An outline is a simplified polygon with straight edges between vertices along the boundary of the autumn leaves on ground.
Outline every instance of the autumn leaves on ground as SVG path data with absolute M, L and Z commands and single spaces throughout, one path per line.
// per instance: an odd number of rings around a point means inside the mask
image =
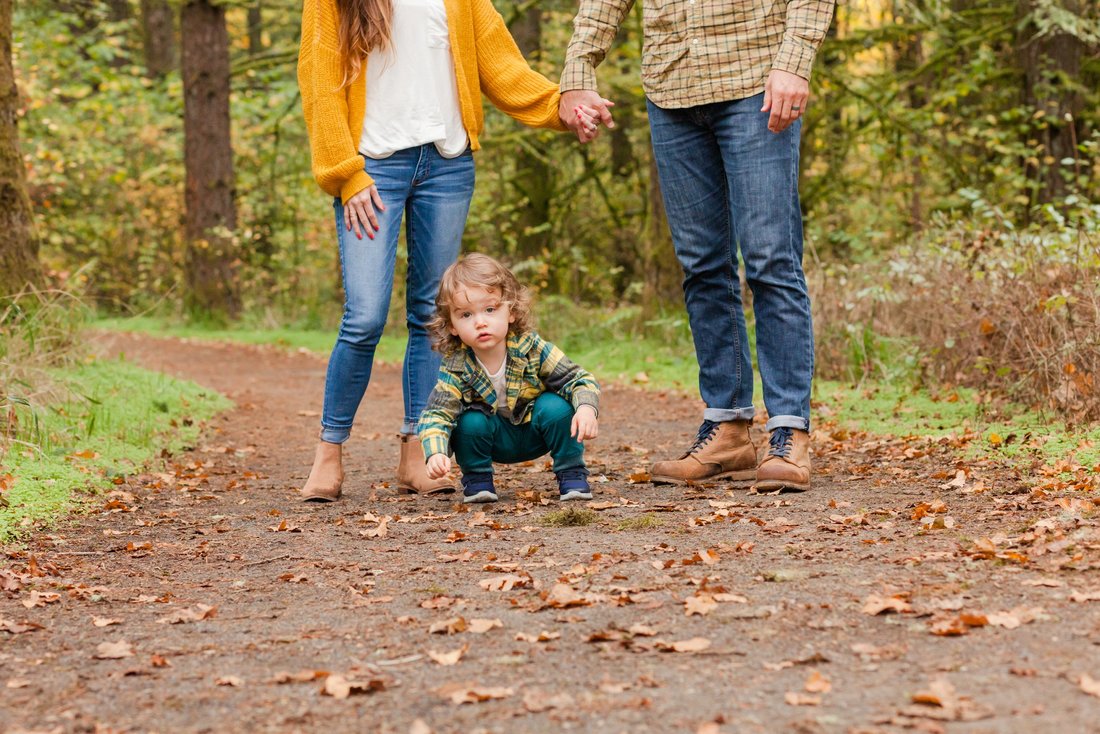
M 642 481 L 649 461 L 675 454 L 689 440 L 700 409 L 685 396 L 608 388 L 599 440 L 588 448 L 597 494 L 592 502 L 559 507 L 552 474 L 540 463 L 503 469 L 501 503 L 465 508 L 453 498 L 399 498 L 387 485 L 398 452 L 392 430 L 400 418 L 400 371 L 380 367 L 350 449 L 345 499 L 330 506 L 303 505 L 294 498 L 309 461 L 325 366 L 315 357 L 257 348 L 111 336 L 102 346 L 152 368 L 196 380 L 229 395 L 237 407 L 211 423 L 194 451 L 168 458 L 162 471 L 129 478 L 93 502 L 91 511 L 9 547 L 0 576 L 0 730 L 15 732 L 128 731 L 613 732 L 1100 732 L 1100 534 L 1093 467 L 1039 465 L 1023 470 L 961 460 L 952 442 L 877 438 L 822 421 L 814 434 L 815 486 L 805 495 L 754 496 L 727 484 L 659 488 Z

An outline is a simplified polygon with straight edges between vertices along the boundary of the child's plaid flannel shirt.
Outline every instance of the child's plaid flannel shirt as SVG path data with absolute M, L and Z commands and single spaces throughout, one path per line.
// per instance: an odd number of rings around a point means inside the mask
M 593 376 L 570 360 L 559 348 L 532 332 L 521 334 L 509 334 L 507 341 L 507 404 L 511 411 L 511 423 L 518 425 L 531 421 L 530 406 L 538 396 L 547 391 L 557 393 L 570 402 L 575 409 L 582 405 L 589 405 L 598 412 L 600 388 Z M 436 384 L 418 424 L 418 431 L 426 458 L 436 454 L 449 454 L 450 435 L 462 411 L 475 409 L 491 415 L 495 412 L 496 394 L 490 381 L 469 347 L 464 346 L 443 359 Z

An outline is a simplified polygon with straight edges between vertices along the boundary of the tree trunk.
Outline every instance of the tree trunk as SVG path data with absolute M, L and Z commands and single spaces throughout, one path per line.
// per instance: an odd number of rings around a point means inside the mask
M 895 48 L 896 55 L 895 68 L 907 87 L 906 96 L 910 109 L 917 110 L 923 108 L 927 102 L 924 80 L 911 78 L 924 62 L 923 45 L 923 34 L 915 29 L 911 34 L 903 37 L 896 41 Z M 924 224 L 923 203 L 922 196 L 924 180 L 921 150 L 921 141 L 915 139 L 911 144 L 913 151 L 909 159 L 911 177 L 909 195 L 909 221 L 912 231 L 917 232 L 922 231 Z M 923 0 L 909 0 L 909 4 L 917 10 L 922 10 Z M 895 8 L 895 22 L 905 22 L 904 12 L 899 13 Z
M 1041 146 L 1026 169 L 1035 180 L 1035 204 L 1051 203 L 1069 193 L 1064 172 L 1068 169 L 1061 163 L 1065 159 L 1079 160 L 1077 145 L 1084 131 L 1081 117 L 1084 107 L 1084 97 L 1079 87 L 1084 44 L 1071 34 L 1060 32 L 1040 36 L 1031 16 L 1037 6 L 1034 0 L 1020 2 L 1020 11 L 1025 21 L 1019 33 L 1017 47 L 1024 78 L 1024 103 L 1046 113 L 1043 127 L 1036 132 Z M 1080 0 L 1059 0 L 1055 4 L 1066 11 L 1080 15 L 1082 8 Z M 1084 168 L 1082 161 L 1068 171 Z
M 234 253 L 232 233 L 236 226 L 233 164 L 230 131 L 229 99 L 230 60 L 224 7 L 211 5 L 211 0 L 187 0 L 181 13 L 183 87 L 184 91 L 184 157 L 186 173 L 185 206 L 185 234 L 187 241 L 187 306 L 193 316 L 221 321 L 239 314 L 240 302 L 236 279 L 237 259 Z
M 555 179 L 552 170 L 546 161 L 522 146 L 516 150 L 516 171 L 513 185 L 526 201 L 518 218 L 517 255 L 522 258 L 537 257 L 549 244 L 549 232 L 545 226 L 549 221 Z M 536 4 L 532 4 L 510 24 L 510 30 L 524 56 L 530 60 L 541 51 L 541 28 L 542 12 Z
M 146 69 L 149 76 L 155 78 L 163 77 L 176 66 L 174 14 L 168 0 L 141 0 L 144 54 Z
M 37 255 L 37 244 L 33 229 L 33 216 L 26 190 L 24 166 L 18 143 L 17 113 L 19 100 L 12 62 L 12 0 L 0 0 L 0 298 L 13 295 L 29 284 L 39 284 L 41 275 Z
M 263 28 L 262 7 L 261 2 L 258 0 L 255 4 L 251 6 L 247 9 L 247 24 L 249 44 L 248 49 L 249 55 L 254 55 L 260 53 L 263 49 Z

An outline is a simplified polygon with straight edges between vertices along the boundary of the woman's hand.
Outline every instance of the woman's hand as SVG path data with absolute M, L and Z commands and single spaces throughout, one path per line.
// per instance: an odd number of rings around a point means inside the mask
M 426 467 L 428 477 L 433 480 L 441 478 L 449 472 L 451 468 L 451 458 L 445 454 L 433 454 L 427 461 Z
M 370 239 L 374 238 L 375 234 L 380 228 L 377 218 L 376 211 L 386 211 L 375 184 L 372 185 L 354 195 L 344 204 L 344 218 L 347 231 L 354 231 L 357 237 L 362 240 L 364 230 Z
M 598 421 L 595 409 L 588 405 L 582 405 L 576 409 L 571 426 L 571 436 L 577 440 L 583 442 L 584 440 L 596 438 L 598 434 Z

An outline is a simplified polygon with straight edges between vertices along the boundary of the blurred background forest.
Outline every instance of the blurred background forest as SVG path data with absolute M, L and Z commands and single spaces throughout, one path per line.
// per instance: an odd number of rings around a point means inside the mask
M 1077 421 L 1100 418 L 1096 380 L 1100 357 L 1100 6 L 1092 0 L 855 0 L 840 5 L 816 64 L 803 130 L 801 187 L 806 226 L 806 265 L 814 296 L 819 376 L 842 379 L 909 380 L 922 384 L 984 386 Z M 32 311 L 12 298 L 27 281 L 78 297 L 101 315 L 148 312 L 194 321 L 336 329 L 342 300 L 330 202 L 313 183 L 295 74 L 301 2 L 297 0 L 26 0 L 0 0 L 0 22 L 6 5 L 17 94 L 0 72 L 1 144 L 10 147 L 17 121 L 20 158 L 0 156 L 1 189 L 24 187 L 27 198 L 5 198 L 0 247 L 0 317 L 10 327 Z M 633 339 L 654 339 L 690 351 L 679 283 L 651 155 L 640 80 L 641 14 L 636 6 L 599 73 L 602 93 L 616 102 L 617 127 L 586 148 L 567 135 L 525 129 L 489 107 L 465 246 L 506 258 L 537 291 L 549 329 L 584 324 Z M 531 63 L 556 82 L 575 9 L 573 0 L 493 0 Z M 25 204 L 33 214 L 33 229 L 9 215 Z M 402 294 L 397 292 L 391 325 L 400 331 Z M 2 357 L 12 364 L 17 348 L 9 342 Z

